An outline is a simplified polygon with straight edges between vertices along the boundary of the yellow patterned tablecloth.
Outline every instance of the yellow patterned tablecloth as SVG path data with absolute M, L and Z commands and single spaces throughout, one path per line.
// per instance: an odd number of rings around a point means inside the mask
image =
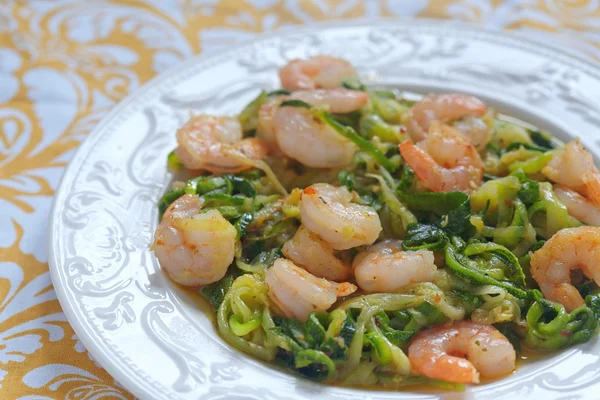
M 0 0 L 0 399 L 91 399 L 132 397 L 90 357 L 67 322 L 54 293 L 47 266 L 47 222 L 53 196 L 65 167 L 79 144 L 102 117 L 122 98 L 152 77 L 195 53 L 212 52 L 257 34 L 284 26 L 325 20 L 377 16 L 418 16 L 451 18 L 480 23 L 494 28 L 516 30 L 584 52 L 595 58 L 600 57 L 600 0 L 221 0 L 73 1 L 45 0 Z

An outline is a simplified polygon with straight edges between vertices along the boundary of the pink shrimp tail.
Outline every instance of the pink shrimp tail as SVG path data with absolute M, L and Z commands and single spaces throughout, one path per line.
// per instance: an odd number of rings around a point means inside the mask
M 410 141 L 407 140 L 399 145 L 399 150 L 401 155 L 409 166 L 413 169 L 419 180 L 425 184 L 430 189 L 437 192 L 444 191 L 444 187 L 435 183 L 441 181 L 439 170 L 439 167 L 430 155 L 423 150 L 416 146 Z
M 357 286 L 351 283 L 347 282 L 343 282 L 336 284 L 336 294 L 338 297 L 347 296 L 353 293 L 357 290 Z

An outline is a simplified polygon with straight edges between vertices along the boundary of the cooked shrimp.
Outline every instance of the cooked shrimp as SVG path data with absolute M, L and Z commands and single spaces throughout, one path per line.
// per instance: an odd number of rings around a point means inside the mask
M 580 269 L 585 276 L 600 284 L 600 269 L 598 265 L 600 258 L 600 228 L 596 227 L 581 226 L 581 227 L 562 229 L 555 234 L 538 250 L 533 253 L 530 264 L 532 276 L 538 284 L 544 296 L 550 300 L 562 304 L 569 313 L 574 309 L 585 304 L 584 300 L 579 292 L 571 283 L 571 270 Z
M 455 129 L 437 122 L 432 122 L 427 138 L 416 146 L 408 141 L 403 142 L 399 147 L 402 156 L 408 165 L 412 168 L 419 179 L 426 187 L 437 192 L 445 192 L 457 190 L 464 191 L 469 191 L 479 186 L 483 177 L 484 165 L 478 153 L 473 144 L 459 134 Z
M 268 153 L 268 146 L 263 140 L 256 138 L 249 138 L 243 139 L 241 125 L 236 118 L 228 117 L 218 117 L 207 115 L 199 115 L 192 118 L 181 128 L 177 132 L 178 148 L 174 151 L 186 168 L 191 169 L 204 169 L 214 173 L 234 173 L 253 168 L 250 164 L 244 162 L 244 158 L 259 160 L 265 158 Z
M 185 194 L 170 205 L 164 214 L 155 234 L 153 249 L 162 267 L 166 270 L 173 280 L 182 285 L 193 287 L 208 284 L 220 280 L 225 274 L 234 257 L 236 230 L 216 209 L 200 214 L 200 199 L 196 196 L 189 194 Z
M 318 183 L 304 189 L 299 205 L 301 220 L 307 229 L 318 235 L 331 245 L 332 249 L 343 250 L 363 245 L 372 244 L 378 237 L 382 229 L 381 223 L 378 214 L 372 207 L 351 203 L 353 196 L 345 187 L 336 187 L 323 183 Z
M 434 121 L 440 121 L 444 122 L 456 120 L 469 116 L 476 117 L 480 117 L 486 113 L 487 107 L 483 102 L 476 97 L 464 94 L 450 93 L 451 94 L 431 95 L 427 96 L 413 106 L 407 115 L 407 127 L 410 135 L 414 142 L 419 142 L 424 140 L 428 133 L 430 125 Z M 480 137 L 481 133 L 476 129 L 473 134 L 479 146 L 488 144 L 486 139 L 488 132 L 485 137 Z M 472 129 L 477 127 L 472 122 L 468 125 L 463 125 L 465 135 L 470 136 Z
M 329 89 L 303 90 L 294 92 L 288 96 L 282 96 L 271 98 L 259 108 L 259 112 L 257 130 L 257 136 L 267 142 L 272 149 L 279 149 L 276 136 L 276 127 L 283 131 L 279 134 L 285 142 L 289 138 L 294 139 L 283 120 L 276 124 L 274 122 L 274 118 L 281 102 L 291 99 L 301 100 L 313 106 L 327 106 L 330 112 L 337 113 L 346 113 L 354 111 L 360 108 L 366 104 L 368 100 L 368 95 L 364 92 L 350 90 L 342 88 Z M 307 125 L 318 125 L 312 118 L 307 121 Z M 286 115 L 295 114 L 293 110 L 287 109 Z M 294 152 L 297 156 L 300 151 Z M 327 136 L 324 141 L 327 143 Z M 304 144 L 305 148 L 309 144 Z M 284 146 L 288 148 L 291 146 Z
M 386 240 L 372 246 L 365 251 L 358 254 L 353 261 L 353 266 L 356 282 L 361 289 L 368 292 L 383 292 L 392 293 L 409 284 L 413 283 L 433 281 L 436 269 L 433 252 L 429 250 L 407 251 L 402 250 L 402 240 Z
M 303 267 L 312 274 L 318 277 L 334 281 L 340 281 L 348 278 L 351 272 L 351 265 L 335 256 L 332 247 L 317 235 L 311 232 L 302 225 L 297 231 L 292 239 L 286 242 L 282 249 L 284 255 L 298 265 Z
M 275 305 L 289 318 L 295 317 L 304 322 L 312 311 L 326 311 L 339 297 L 349 295 L 356 291 L 356 286 L 347 282 L 337 283 L 316 277 L 305 270 L 297 266 L 292 262 L 283 258 L 278 258 L 266 273 L 265 280 L 269 289 L 269 296 Z
M 500 377 L 508 374 L 515 369 L 516 354 L 512 345 L 504 335 L 491 325 L 478 324 L 471 321 L 458 321 L 450 325 L 437 327 L 424 330 L 418 333 L 412 341 L 408 350 L 408 356 L 414 371 L 431 378 L 460 383 L 479 383 L 479 377 L 490 378 Z
M 578 192 L 596 205 L 600 205 L 600 171 L 595 167 L 592 156 L 580 143 L 578 138 L 565 145 L 563 149 L 558 151 L 557 153 L 546 167 L 542 169 L 542 173 L 551 180 L 565 186 Z
M 292 158 L 307 166 L 317 168 L 330 168 L 343 167 L 350 164 L 357 149 L 354 143 L 341 135 L 323 122 L 314 118 L 308 109 L 295 107 L 282 107 L 276 111 L 273 121 L 277 142 L 282 152 Z
M 569 214 L 588 225 L 595 226 L 600 226 L 600 206 L 594 204 L 589 201 L 578 193 L 562 185 L 553 185 L 554 192 L 558 198 L 567 208 Z
M 295 90 L 325 88 L 331 88 L 339 86 L 344 80 L 357 77 L 357 73 L 351 64 L 345 60 L 328 56 L 316 56 L 305 60 L 295 59 L 291 61 L 279 71 L 279 75 L 283 88 L 290 90 Z

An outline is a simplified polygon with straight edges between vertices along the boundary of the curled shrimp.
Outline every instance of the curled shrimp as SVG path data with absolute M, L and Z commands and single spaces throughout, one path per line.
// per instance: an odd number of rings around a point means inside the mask
M 293 107 L 282 107 L 276 113 L 273 121 L 278 145 L 283 153 L 305 165 L 316 168 L 331 168 L 342 167 L 350 164 L 357 148 L 350 140 L 342 136 L 322 121 L 315 119 L 308 109 Z
M 412 168 L 419 179 L 425 186 L 436 192 L 445 192 L 458 190 L 463 191 L 469 191 L 479 186 L 483 177 L 484 166 L 480 156 L 473 144 L 458 133 L 455 129 L 434 121 L 430 126 L 429 133 L 424 141 L 420 142 L 417 146 L 408 141 L 403 142 L 399 147 L 402 156 L 408 165 Z
M 553 190 L 558 199 L 566 206 L 569 214 L 588 225 L 595 226 L 600 226 L 600 206 L 594 204 L 578 193 L 562 185 L 558 185 L 554 184 Z
M 408 357 L 415 372 L 431 378 L 460 383 L 479 383 L 479 377 L 494 378 L 509 374 L 515 369 L 516 354 L 512 345 L 504 335 L 491 325 L 478 324 L 471 321 L 458 321 L 450 325 L 437 327 L 424 330 L 418 333 L 412 341 L 408 350 Z
M 340 85 L 344 80 L 357 77 L 356 69 L 347 61 L 342 59 L 327 56 L 316 56 L 305 60 L 299 59 L 295 59 L 291 61 L 279 71 L 279 75 L 283 89 L 294 90 L 325 88 L 332 88 Z
M 276 110 L 272 123 L 278 145 L 283 153 L 305 165 L 316 168 L 329 168 L 342 167 L 350 164 L 357 149 L 354 143 L 340 134 L 323 122 L 313 117 L 309 110 L 297 107 L 281 107 Z M 338 89 L 297 92 L 291 95 L 294 99 L 300 99 L 313 105 L 328 105 L 333 112 L 347 112 L 355 110 L 363 106 L 367 101 L 367 94 L 360 92 L 340 88 Z
M 378 237 L 382 229 L 381 223 L 378 214 L 372 207 L 351 203 L 353 196 L 345 187 L 336 187 L 323 183 L 318 183 L 304 189 L 299 205 L 301 220 L 305 227 L 312 232 L 318 235 L 331 245 L 333 249 L 344 250 L 363 245 L 373 244 Z
M 153 249 L 161 265 L 168 273 L 174 281 L 182 285 L 193 287 L 207 284 L 218 281 L 223 277 L 234 258 L 236 230 L 216 209 L 200 214 L 200 200 L 197 196 L 186 194 L 174 201 L 165 212 L 155 234 Z
M 593 160 L 592 156 L 580 143 L 578 138 L 565 145 L 563 149 L 558 151 L 547 166 L 542 169 L 542 173 L 551 180 L 576 191 L 586 198 L 595 205 L 600 205 L 600 173 L 595 166 Z
M 282 253 L 289 259 L 298 265 L 303 267 L 312 274 L 318 277 L 334 281 L 340 281 L 348 278 L 351 272 L 351 267 L 350 263 L 346 262 L 335 256 L 334 251 L 331 246 L 317 235 L 312 233 L 302 225 L 297 231 L 292 239 L 286 242 L 282 248 Z
M 367 93 L 341 88 L 329 89 L 303 90 L 294 92 L 290 95 L 271 98 L 259 108 L 257 131 L 257 136 L 267 142 L 272 149 L 279 150 L 278 139 L 282 141 L 281 147 L 287 150 L 287 155 L 310 166 L 324 165 L 326 167 L 341 154 L 348 154 L 341 157 L 345 166 L 355 151 L 355 147 L 348 141 L 341 137 L 335 132 L 317 121 L 308 113 L 298 112 L 298 108 L 286 107 L 279 117 L 275 118 L 280 105 L 283 101 L 292 99 L 301 100 L 313 106 L 327 106 L 332 113 L 346 113 L 357 110 L 367 103 L 368 97 Z M 303 121 L 302 132 L 304 136 L 300 137 L 294 129 L 299 121 Z M 315 147 L 325 149 L 317 155 L 309 154 L 315 151 Z M 342 143 L 337 152 L 331 150 L 336 148 L 338 142 Z
M 327 311 L 338 297 L 350 295 L 357 290 L 356 286 L 348 282 L 336 283 L 315 276 L 286 259 L 280 258 L 266 271 L 265 280 L 269 290 L 269 297 L 278 308 L 289 318 L 295 317 L 304 322 L 312 311 Z
M 428 133 L 430 126 L 433 121 L 440 121 L 445 122 L 458 120 L 465 117 L 465 120 L 456 127 L 479 148 L 483 148 L 489 140 L 489 130 L 483 121 L 477 118 L 483 116 L 487 110 L 487 105 L 477 98 L 469 95 L 456 93 L 449 93 L 451 94 L 429 95 L 418 102 L 412 107 L 407 115 L 407 127 L 410 135 L 414 142 L 419 142 L 425 139 Z
M 214 173 L 235 173 L 250 169 L 254 167 L 251 163 L 245 163 L 244 159 L 260 160 L 268 156 L 268 146 L 263 140 L 256 138 L 243 138 L 241 125 L 236 118 L 228 117 L 219 117 L 207 115 L 199 115 L 192 118 L 182 127 L 177 132 L 178 148 L 174 151 L 186 168 L 191 169 L 204 169 Z
M 365 251 L 358 254 L 353 261 L 353 266 L 356 282 L 361 289 L 367 292 L 376 292 L 393 293 L 405 286 L 413 283 L 433 281 L 437 269 L 435 265 L 433 252 L 429 250 L 407 251 L 402 251 L 402 240 L 386 240 L 372 246 Z
M 584 300 L 579 292 L 571 283 L 571 271 L 578 269 L 587 277 L 594 280 L 600 285 L 600 269 L 598 263 L 600 259 L 600 228 L 596 227 L 581 226 L 581 227 L 562 229 L 555 234 L 538 250 L 533 253 L 530 264 L 532 276 L 539 286 L 544 296 L 550 300 L 562 304 L 569 313 L 574 309 L 585 304 Z

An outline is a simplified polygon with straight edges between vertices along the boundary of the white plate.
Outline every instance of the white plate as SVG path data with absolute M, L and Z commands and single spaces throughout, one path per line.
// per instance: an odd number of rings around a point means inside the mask
M 446 22 L 381 20 L 357 23 L 353 21 L 288 30 L 211 57 L 195 57 L 153 80 L 117 106 L 88 137 L 69 166 L 56 197 L 51 221 L 50 266 L 56 292 L 70 323 L 93 356 L 130 391 L 143 399 L 362 399 L 489 398 L 539 398 L 550 399 L 597 396 L 600 392 L 599 343 L 596 337 L 585 344 L 522 365 L 514 375 L 493 383 L 469 388 L 466 394 L 444 394 L 371 391 L 324 386 L 297 378 L 248 357 L 225 344 L 217 334 L 211 320 L 188 295 L 165 279 L 149 247 L 157 221 L 157 202 L 170 179 L 166 167 L 166 155 L 175 145 L 175 130 L 188 117 L 190 109 L 213 113 L 236 113 L 262 89 L 278 88 L 277 69 L 289 59 L 317 54 L 332 54 L 351 60 L 365 81 L 418 92 L 459 91 L 475 94 L 500 110 L 551 131 L 564 140 L 576 135 L 598 156 L 600 147 L 596 133 L 600 124 L 600 68 L 585 60 L 519 37 Z

